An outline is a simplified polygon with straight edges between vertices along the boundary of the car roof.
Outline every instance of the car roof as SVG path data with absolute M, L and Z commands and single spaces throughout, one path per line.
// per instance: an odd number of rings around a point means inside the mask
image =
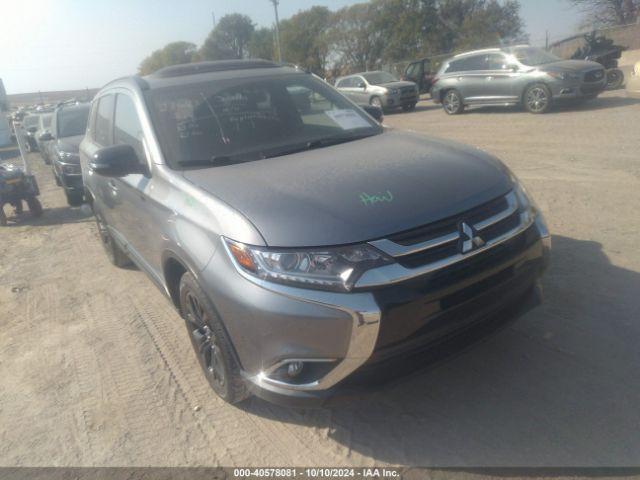
M 85 110 L 90 108 L 92 104 L 88 103 L 78 103 L 80 104 L 66 105 L 62 105 L 57 108 L 56 111 L 60 111 L 62 110 L 67 111 L 72 110 L 70 111 L 79 110 Z
M 164 68 L 152 74 L 145 76 L 134 76 L 122 77 L 107 84 L 102 88 L 122 86 L 133 86 L 142 90 L 146 90 L 220 80 L 269 76 L 281 76 L 295 74 L 304 75 L 308 73 L 294 66 L 284 65 L 264 60 L 227 60 L 221 61 L 200 62 L 191 64 L 182 64 Z
M 451 59 L 456 59 L 474 55 L 478 54 L 493 53 L 509 53 L 518 48 L 534 48 L 530 45 L 526 44 L 515 45 L 506 47 L 494 48 L 488 48 L 475 50 L 461 53 L 453 56 Z

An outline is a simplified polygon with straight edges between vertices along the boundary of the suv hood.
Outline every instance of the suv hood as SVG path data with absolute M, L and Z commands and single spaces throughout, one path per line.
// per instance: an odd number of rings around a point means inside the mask
M 542 65 L 538 68 L 543 71 L 566 72 L 576 73 L 588 71 L 596 69 L 603 69 L 604 67 L 600 63 L 584 60 L 565 60 Z
M 395 82 L 390 82 L 374 85 L 376 86 L 388 88 L 400 88 L 409 86 L 413 86 L 417 85 L 413 82 L 407 81 L 393 81 Z
M 81 142 L 85 135 L 79 135 L 77 136 L 73 136 L 60 138 L 56 140 L 56 149 L 61 152 L 65 152 L 75 154 L 79 153 L 79 146 Z
M 372 137 L 309 151 L 234 165 L 186 171 L 182 174 L 189 181 L 242 213 L 260 232 L 267 245 L 284 247 L 323 246 L 356 243 L 379 238 L 427 224 L 459 213 L 504 194 L 512 188 L 512 182 L 508 171 L 500 162 L 480 150 L 411 133 L 390 130 Z

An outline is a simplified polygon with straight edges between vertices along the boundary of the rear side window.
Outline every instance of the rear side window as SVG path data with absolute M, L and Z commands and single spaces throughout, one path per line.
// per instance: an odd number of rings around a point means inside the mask
M 506 68 L 506 59 L 504 55 L 498 54 L 491 54 L 487 55 L 486 59 L 489 70 L 502 70 Z
M 404 76 L 412 78 L 417 78 L 419 74 L 419 68 L 420 64 L 418 63 L 413 63 L 408 66 Z
M 353 78 L 346 78 L 342 80 L 341 80 L 338 85 L 338 88 L 349 88 L 353 87 Z
M 132 146 L 136 153 L 140 164 L 146 165 L 146 157 L 142 141 L 143 135 L 141 124 L 133 101 L 129 96 L 122 94 L 117 94 L 114 127 L 114 144 L 127 144 Z
M 114 95 L 105 95 L 99 99 L 96 117 L 94 135 L 94 140 L 102 146 L 106 146 L 111 145 L 112 141 L 111 128 L 113 116 L 114 104 Z
M 485 70 L 487 66 L 484 55 L 476 55 L 452 61 L 449 65 L 445 73 L 470 71 Z

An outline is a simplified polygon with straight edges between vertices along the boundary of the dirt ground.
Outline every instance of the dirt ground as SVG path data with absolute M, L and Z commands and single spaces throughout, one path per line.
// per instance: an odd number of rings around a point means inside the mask
M 92 218 L 80 208 L 67 208 L 63 194 L 36 153 L 28 157 L 41 185 L 45 215 L 40 219 L 16 218 L 0 234 L 0 466 L 354 465 L 391 464 L 434 466 L 633 466 L 640 460 L 640 117 L 640 100 L 627 99 L 623 93 L 608 93 L 589 104 L 538 116 L 511 109 L 476 110 L 451 118 L 430 102 L 422 101 L 415 112 L 386 115 L 386 124 L 472 144 L 499 156 L 522 179 L 546 215 L 554 239 L 553 263 L 544 279 L 545 303 L 502 331 L 454 357 L 355 400 L 330 408 L 292 411 L 254 399 L 240 409 L 225 404 L 213 395 L 200 371 L 181 320 L 165 298 L 140 271 L 112 268 L 102 250 Z

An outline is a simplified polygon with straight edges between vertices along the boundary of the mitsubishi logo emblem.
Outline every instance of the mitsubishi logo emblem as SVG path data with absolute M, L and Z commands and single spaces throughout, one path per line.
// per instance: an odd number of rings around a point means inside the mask
M 461 253 L 467 253 L 472 250 L 479 247 L 483 246 L 485 242 L 477 233 L 471 226 L 464 222 L 459 223 L 459 233 L 460 237 L 459 246 Z

